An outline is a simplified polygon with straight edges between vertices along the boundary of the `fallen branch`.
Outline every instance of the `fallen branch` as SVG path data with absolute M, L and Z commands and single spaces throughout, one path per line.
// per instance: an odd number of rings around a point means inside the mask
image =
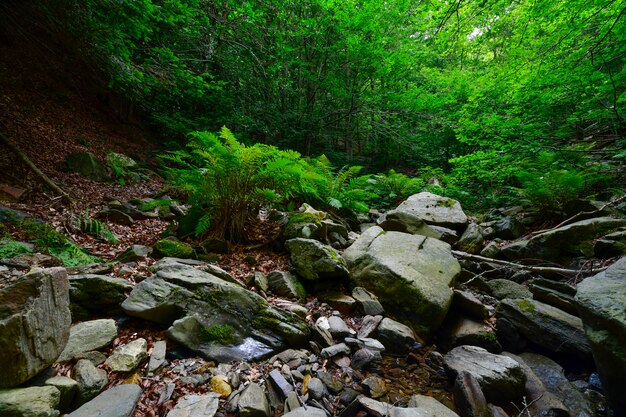
M 43 180 L 45 184 L 49 186 L 53 191 L 61 196 L 67 200 L 71 202 L 72 200 L 68 193 L 63 190 L 55 183 L 45 174 L 29 159 L 27 155 L 22 152 L 19 148 L 9 141 L 7 137 L 0 131 L 0 141 L 2 142 L 10 149 L 21 158 L 24 163 L 38 176 Z
M 589 211 L 582 211 L 567 219 L 558 224 L 550 229 L 540 230 L 533 232 L 528 235 L 530 237 L 552 231 L 581 219 L 597 214 L 601 213 L 603 210 L 612 205 L 615 205 L 625 200 L 626 200 L 626 194 L 613 201 L 608 202 L 601 207 L 595 210 Z
M 453 255 L 462 258 L 478 262 L 484 262 L 528 271 L 541 274 L 558 274 L 566 276 L 573 276 L 578 275 L 583 271 L 562 268 L 552 267 L 532 266 L 515 263 L 507 261 L 484 257 L 483 256 L 475 255 L 460 251 L 452 251 Z M 605 267 L 594 270 L 589 271 L 596 273 L 604 270 L 608 267 Z

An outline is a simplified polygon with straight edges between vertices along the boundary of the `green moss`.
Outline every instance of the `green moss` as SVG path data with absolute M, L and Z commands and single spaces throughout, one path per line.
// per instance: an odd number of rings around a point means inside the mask
M 491 342 L 497 342 L 497 337 L 495 332 L 491 331 L 482 331 L 484 332 L 479 332 L 478 335 L 481 339 Z
M 173 201 L 174 200 L 172 200 L 155 199 L 147 202 L 142 202 L 142 203 L 139 208 L 140 211 L 145 212 L 154 210 L 156 208 L 169 207 Z
M 194 249 L 189 245 L 183 242 L 166 239 L 158 241 L 153 248 L 159 253 L 165 257 L 186 258 L 192 258 L 195 253 Z
M 451 208 L 455 206 L 456 201 L 451 199 L 441 199 L 443 200 L 438 200 L 436 204 L 437 207 L 444 207 Z
M 532 313 L 536 311 L 535 306 L 533 303 L 526 299 L 520 299 L 515 301 L 515 304 L 522 310 L 526 312 Z
M 211 343 L 221 345 L 231 345 L 236 344 L 238 340 L 234 334 L 235 328 L 227 323 L 223 325 L 214 325 L 210 327 L 206 328 L 207 327 L 202 328 L 200 332 L 200 338 L 201 342 L 207 343 Z

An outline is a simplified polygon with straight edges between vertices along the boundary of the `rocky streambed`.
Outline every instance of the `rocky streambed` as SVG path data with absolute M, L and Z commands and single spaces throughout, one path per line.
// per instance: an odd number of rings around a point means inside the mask
M 290 255 L 291 270 L 264 274 L 258 271 L 241 280 L 207 261 L 166 257 L 138 269 L 136 262 L 150 255 L 150 248 L 134 246 L 125 253 L 112 274 L 110 264 L 71 269 L 47 268 L 46 258 L 2 260 L 0 359 L 4 375 L 0 392 L 0 415 L 23 416 L 176 416 L 418 416 L 625 415 L 620 385 L 625 371 L 626 321 L 624 310 L 626 259 L 602 257 L 608 245 L 615 249 L 626 222 L 615 213 L 577 222 L 523 239 L 524 216 L 502 212 L 492 221 L 472 224 L 456 201 L 421 192 L 377 219 L 363 218 L 357 233 L 307 206 L 299 215 L 286 216 L 281 239 Z M 546 269 L 520 262 L 521 255 L 562 261 L 560 268 Z M 583 255 L 598 272 L 572 269 Z

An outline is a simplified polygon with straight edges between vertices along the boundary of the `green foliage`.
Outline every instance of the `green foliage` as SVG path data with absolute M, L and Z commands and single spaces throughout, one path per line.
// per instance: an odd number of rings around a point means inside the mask
M 125 155 L 113 152 L 109 152 L 107 155 L 107 164 L 120 185 L 147 180 L 149 177 L 143 170 L 139 168 L 137 162 Z
M 515 174 L 522 186 L 514 188 L 521 195 L 525 202 L 547 212 L 560 212 L 567 203 L 587 194 L 591 187 L 603 179 L 602 175 L 571 165 L 566 165 L 555 153 L 543 152 L 535 159 L 526 160 L 523 164 L 522 169 Z
M 159 253 L 166 257 L 170 257 L 181 258 L 185 259 L 188 258 L 193 258 L 195 254 L 193 247 L 186 243 L 174 240 L 166 239 L 162 239 L 155 244 L 154 249 Z
M 238 141 L 228 129 L 222 128 L 219 135 L 206 132 L 193 133 L 187 150 L 176 151 L 167 155 L 162 155 L 162 159 L 175 163 L 175 167 L 167 168 L 167 176 L 173 184 L 190 193 L 192 206 L 202 209 L 203 214 L 199 219 L 196 233 L 203 233 L 210 225 L 212 231 L 217 237 L 240 241 L 245 240 L 244 228 L 247 221 L 255 217 L 261 207 L 279 204 L 305 192 L 314 192 L 307 179 L 313 175 L 298 153 L 290 151 L 281 151 L 272 146 L 258 144 L 248 147 Z
M 84 213 L 70 216 L 70 224 L 85 233 L 105 240 L 110 243 L 115 244 L 119 243 L 119 239 L 111 231 L 107 225 L 101 221 L 90 217 L 88 208 Z
M 2 239 L 0 242 L 0 259 L 12 258 L 18 255 L 28 253 L 32 253 L 31 249 L 27 246 L 20 242 L 10 239 Z
M 386 174 L 378 174 L 371 177 L 368 181 L 368 187 L 373 193 L 377 195 L 376 201 L 376 205 L 384 208 L 396 206 L 410 196 L 421 191 L 425 184 L 424 179 L 417 177 L 409 177 L 402 173 L 398 173 L 392 169 Z
M 95 263 L 101 261 L 97 258 L 87 253 L 84 249 L 72 242 L 65 236 L 57 231 L 49 225 L 30 219 L 25 219 L 19 225 L 19 229 L 26 239 L 35 243 L 40 250 L 46 251 L 51 255 L 57 257 L 66 266 L 74 266 Z

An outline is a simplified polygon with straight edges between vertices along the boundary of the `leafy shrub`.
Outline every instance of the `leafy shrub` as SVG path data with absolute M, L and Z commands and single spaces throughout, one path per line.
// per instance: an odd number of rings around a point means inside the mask
M 303 197 L 311 204 L 323 209 L 330 210 L 348 212 L 367 212 L 369 209 L 367 202 L 377 197 L 377 194 L 367 189 L 369 175 L 356 176 L 362 170 L 362 166 L 345 166 L 335 172 L 329 160 L 323 155 L 313 160 L 309 163 L 310 174 L 307 178 L 312 182 L 313 188 L 309 187 L 309 193 Z
M 521 186 L 512 188 L 519 193 L 525 203 L 538 207 L 541 211 L 552 212 L 560 212 L 568 202 L 583 197 L 589 191 L 590 187 L 602 180 L 603 176 L 592 170 L 582 169 L 572 165 L 563 164 L 563 158 L 550 152 L 543 152 L 535 159 L 524 161 L 520 171 L 515 174 Z
M 404 174 L 395 172 L 392 168 L 387 174 L 377 174 L 368 179 L 369 189 L 377 195 L 376 201 L 378 206 L 383 207 L 394 207 L 410 196 L 421 191 L 426 182 L 421 178 L 415 177 L 409 177 Z
M 225 126 L 218 135 L 208 132 L 192 132 L 187 149 L 160 156 L 166 160 L 176 164 L 165 171 L 170 182 L 190 194 L 190 203 L 196 208 L 200 208 L 204 214 L 198 221 L 196 227 L 196 236 L 211 230 L 216 237 L 239 241 L 245 240 L 244 226 L 248 220 L 256 217 L 260 208 L 286 201 L 295 196 L 315 192 L 306 177 L 313 175 L 297 152 L 279 150 L 272 146 L 257 144 L 248 147 L 238 141 Z
M 32 252 L 30 248 L 22 243 L 11 239 L 6 239 L 4 240 L 0 240 L 0 259 L 12 258 L 18 255 Z

